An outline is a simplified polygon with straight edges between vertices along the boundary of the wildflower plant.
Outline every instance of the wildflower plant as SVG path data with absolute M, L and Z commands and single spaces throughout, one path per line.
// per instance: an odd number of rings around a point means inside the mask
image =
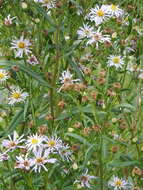
M 99 1 L 94 0 L 0 0 L 0 170 L 0 190 L 76 190 L 80 189 L 103 190 L 143 190 L 143 140 L 142 136 L 143 104 L 143 66 L 142 62 L 143 54 L 142 38 L 143 34 L 143 4 L 141 0 L 103 0 Z

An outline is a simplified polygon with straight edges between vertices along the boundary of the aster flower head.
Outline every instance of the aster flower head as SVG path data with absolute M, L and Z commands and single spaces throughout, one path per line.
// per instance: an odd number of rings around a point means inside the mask
M 47 8 L 48 9 L 55 8 L 56 6 L 56 0 L 35 0 L 33 1 L 41 3 L 42 6 Z
M 123 16 L 124 12 L 122 9 L 120 9 L 118 5 L 116 5 L 112 4 L 108 6 L 108 10 L 107 11 L 112 17 L 116 17 L 117 18 Z
M 31 45 L 30 41 L 28 39 L 24 39 L 23 35 L 22 37 L 21 35 L 20 39 L 13 40 L 11 44 L 11 46 L 12 44 L 11 49 L 15 50 L 15 57 L 19 57 L 22 58 L 23 56 L 23 54 L 29 55 L 27 54 L 31 53 L 30 47 Z
M 81 80 L 79 79 L 73 79 L 73 73 L 72 75 L 68 69 L 67 70 L 62 72 L 62 77 L 61 75 L 60 80 L 62 84 L 67 83 L 71 83 L 76 82 Z
M 0 83 L 3 83 L 10 77 L 7 71 L 3 69 L 0 69 Z
M 7 26 L 8 26 L 12 25 L 12 21 L 17 17 L 11 17 L 10 13 L 4 20 L 4 24 Z
M 73 183 L 81 183 L 81 186 L 87 188 L 85 187 L 90 188 L 90 183 L 91 179 L 95 179 L 97 177 L 88 175 L 88 170 L 86 170 L 86 172 L 81 175 L 79 180 L 77 180 Z
M 25 145 L 26 143 L 26 147 L 30 152 L 31 150 L 35 151 L 39 148 L 42 148 L 43 146 L 44 137 L 40 135 L 36 134 L 34 135 L 32 135 L 28 136 L 28 140 L 27 138 Z
M 118 68 L 122 68 L 122 67 L 124 64 L 124 58 L 118 55 L 110 55 L 108 58 L 108 63 L 107 61 L 108 66 L 113 66 L 117 68 L 118 70 Z
M 72 152 L 69 150 L 69 146 L 68 145 L 64 145 L 60 148 L 59 148 L 58 152 L 64 162 L 66 159 L 66 161 L 70 161 L 71 159 Z
M 27 92 L 23 92 L 23 90 L 18 87 L 13 86 L 11 92 L 10 93 L 10 97 L 8 98 L 10 106 L 11 105 L 12 105 L 16 103 L 24 102 L 28 96 L 29 96 Z
M 90 36 L 90 37 L 87 42 L 87 45 L 95 44 L 97 48 L 99 47 L 99 43 L 109 42 L 110 44 L 111 39 L 109 35 L 103 35 L 100 27 L 99 26 L 98 30 L 93 32 Z
M 63 147 L 62 140 L 59 138 L 55 136 L 49 137 L 46 136 L 44 142 L 45 140 L 46 145 L 45 143 L 45 146 L 50 152 L 56 152 Z
M 16 149 L 17 148 L 25 148 L 23 146 L 19 145 L 21 143 L 25 141 L 23 138 L 24 135 L 23 135 L 19 137 L 19 136 L 16 131 L 14 131 L 13 136 L 12 138 L 9 134 L 8 137 L 10 139 L 6 139 L 2 141 L 3 148 L 4 146 L 7 150 L 7 152 L 10 151 L 12 151 Z
M 9 160 L 10 157 L 9 156 L 7 153 L 8 151 L 5 152 L 0 154 L 0 161 L 5 161 Z
M 97 5 L 95 8 L 91 8 L 90 11 L 90 12 L 87 16 L 88 19 L 95 22 L 96 26 L 100 25 L 102 23 L 107 20 L 110 16 L 108 13 L 108 5 L 102 5 L 101 7 Z
M 27 61 L 30 65 L 34 66 L 40 63 L 38 62 L 37 58 L 33 55 L 30 55 L 32 56 L 28 57 Z
M 114 189 L 115 190 L 126 190 L 130 189 L 131 185 L 128 181 L 118 177 L 114 176 L 112 178 L 108 183 L 108 184 L 109 187 L 113 187 Z
M 68 69 L 67 70 L 62 72 L 62 76 L 59 78 L 61 83 L 62 83 L 62 85 L 58 91 L 60 92 L 66 85 L 71 85 L 75 83 L 73 82 L 78 82 L 81 80 L 79 79 L 73 79 L 73 73 L 72 75 Z
M 79 39 L 85 38 L 89 38 L 93 32 L 93 27 L 90 26 L 86 24 L 83 24 L 83 27 L 80 27 L 78 31 L 77 32 L 77 33 L 79 37 Z
M 50 154 L 49 150 L 44 150 L 41 148 L 40 148 L 33 152 L 34 154 L 34 158 L 32 159 L 33 165 L 32 171 L 33 169 L 36 173 L 37 171 L 40 172 L 42 167 L 43 168 L 44 168 L 45 171 L 47 171 L 47 169 L 45 165 L 47 163 L 55 163 L 56 161 L 56 159 L 54 158 L 49 158 L 49 154 Z
M 16 156 L 16 163 L 15 168 L 17 168 L 25 170 L 30 170 L 30 169 L 33 165 L 32 159 L 28 159 L 28 157 L 27 156 L 29 155 L 24 155 L 26 156 L 23 155 L 19 155 L 21 156 Z

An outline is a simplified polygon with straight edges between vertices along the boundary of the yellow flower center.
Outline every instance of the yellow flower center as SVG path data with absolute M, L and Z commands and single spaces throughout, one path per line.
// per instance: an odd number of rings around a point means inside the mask
M 5 76 L 3 73 L 0 73 L 0 79 L 3 79 Z
M 113 4 L 112 3 L 111 8 L 114 12 L 115 11 L 117 10 L 117 6 Z
M 22 41 L 18 43 L 18 47 L 22 49 L 24 49 L 26 46 L 25 42 L 22 42 Z
M 41 157 L 40 157 L 36 159 L 36 162 L 39 163 L 43 163 L 44 159 Z
M 106 14 L 102 11 L 104 10 L 99 9 L 97 12 L 97 15 L 100 17 L 102 17 Z
M 47 143 L 49 147 L 54 147 L 56 144 L 57 143 L 53 140 L 51 140 Z
M 17 92 L 16 92 L 12 94 L 12 97 L 16 99 L 19 99 L 21 96 L 21 94 Z
M 10 147 L 15 147 L 16 145 L 17 144 L 13 141 L 10 142 Z
M 114 56 L 113 61 L 115 64 L 119 64 L 120 62 L 120 58 L 119 57 L 115 57 Z
M 90 34 L 90 31 L 89 30 L 85 30 L 85 34 L 88 35 Z
M 33 144 L 36 144 L 40 141 L 38 139 L 34 138 L 31 140 L 32 145 Z
M 50 3 L 51 0 L 44 0 L 43 3 Z
M 115 184 L 116 186 L 120 187 L 122 185 L 122 181 L 121 180 L 117 180 Z

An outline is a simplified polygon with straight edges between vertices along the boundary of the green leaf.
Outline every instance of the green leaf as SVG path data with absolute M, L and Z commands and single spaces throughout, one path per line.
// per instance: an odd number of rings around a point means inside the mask
M 34 71 L 30 68 L 25 66 L 23 61 L 19 62 L 20 61 L 14 61 L 10 60 L 12 61 L 6 60 L 0 60 L 0 64 L 1 66 L 5 66 L 7 68 L 11 67 L 10 68 L 15 65 L 19 67 L 21 71 L 25 73 L 33 78 L 38 81 L 41 85 L 46 86 L 50 88 L 53 88 L 47 83 L 48 82 L 44 80 L 40 74 Z
M 31 76 L 31 77 L 35 79 L 44 86 L 46 86 L 50 88 L 52 87 L 40 76 L 42 75 L 40 75 L 34 71 L 29 68 L 25 67 L 27 66 L 21 65 L 20 66 L 20 70 L 26 73 Z
M 41 15 L 43 15 L 46 20 L 47 20 L 50 25 L 55 26 L 55 24 L 51 17 L 49 16 L 45 10 L 46 9 L 44 9 L 40 6 L 37 4 L 35 4 L 35 7 Z
M 114 167 L 124 167 L 131 166 L 135 166 L 140 163 L 137 161 L 129 161 L 121 162 L 115 161 L 110 163 L 109 162 L 109 166 Z
M 92 145 L 84 138 L 79 135 L 72 133 L 66 133 L 65 136 L 69 136 L 74 138 L 85 145 L 90 146 Z
M 133 111 L 132 112 L 136 110 L 136 108 L 132 105 L 127 103 L 123 103 L 123 104 L 116 105 L 112 110 L 112 111 L 116 110 L 120 110 L 121 111 L 123 109 L 128 109 L 129 111 Z
M 69 63 L 75 71 L 80 79 L 83 80 L 84 80 L 83 74 L 82 73 L 77 64 L 78 63 L 76 63 L 74 58 L 68 59 L 70 58 L 67 58 L 69 62 Z
M 16 113 L 12 121 L 11 122 L 7 131 L 5 134 L 6 137 L 7 135 L 12 133 L 19 124 L 23 119 L 23 108 L 19 111 L 17 112 L 19 113 Z

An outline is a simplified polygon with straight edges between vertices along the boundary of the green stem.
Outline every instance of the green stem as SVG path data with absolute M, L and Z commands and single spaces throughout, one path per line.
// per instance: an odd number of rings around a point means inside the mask
M 100 182 L 101 186 L 101 190 L 103 190 L 104 186 L 103 185 L 103 166 L 102 153 L 102 147 L 103 141 L 102 134 L 102 130 L 100 133 L 100 156 L 99 160 L 100 164 L 100 176 L 101 184 Z
M 53 124 L 54 126 L 54 122 L 56 111 L 53 111 L 57 109 L 55 108 L 56 102 L 56 95 L 55 97 L 56 91 L 56 83 L 58 75 L 60 61 L 59 60 L 60 55 L 59 42 L 60 26 L 61 25 L 57 24 L 57 30 L 55 40 L 56 48 L 56 52 L 55 61 L 54 70 L 53 79 L 51 83 L 52 88 L 50 92 L 50 100 L 51 114 L 53 118 Z

